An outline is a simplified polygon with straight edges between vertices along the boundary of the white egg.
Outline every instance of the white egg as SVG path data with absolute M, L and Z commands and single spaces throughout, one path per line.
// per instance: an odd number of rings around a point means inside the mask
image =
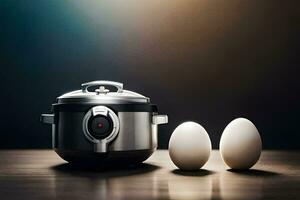
M 169 154 L 171 159 L 176 166 L 181 169 L 186 170 L 195 170 L 200 168 L 208 161 L 211 150 L 211 142 L 208 134 L 204 128 L 200 124 L 193 122 L 184 122 L 177 127 L 173 132 L 169 142 Z
M 258 160 L 260 156 L 262 147 L 262 142 L 259 133 L 257 129 L 253 123 L 247 119 L 243 118 L 237 118 L 228 124 L 224 130 L 221 137 L 220 144 L 220 150 L 221 156 L 226 165 L 233 169 L 248 169 L 252 167 Z

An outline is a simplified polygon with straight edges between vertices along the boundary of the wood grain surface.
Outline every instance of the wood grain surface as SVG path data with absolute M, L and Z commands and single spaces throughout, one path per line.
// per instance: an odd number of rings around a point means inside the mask
M 156 151 L 145 163 L 135 167 L 129 167 L 125 169 L 100 169 L 97 167 L 76 167 L 69 164 L 61 159 L 51 150 L 2 150 L 0 153 L 0 199 L 75 199 L 152 199 L 249 199 L 253 200 L 258 199 L 300 199 L 300 151 L 264 151 L 259 161 L 251 170 L 245 171 L 235 171 L 229 170 L 224 166 L 218 151 L 213 151 L 207 164 L 200 170 L 192 172 L 186 172 L 178 170 L 171 162 L 167 151 L 163 150 Z

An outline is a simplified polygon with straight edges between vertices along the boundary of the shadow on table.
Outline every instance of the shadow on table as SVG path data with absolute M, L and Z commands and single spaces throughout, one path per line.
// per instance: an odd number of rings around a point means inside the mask
M 177 169 L 176 169 L 172 171 L 173 174 L 185 176 L 191 176 L 198 177 L 210 175 L 214 174 L 215 172 L 209 170 L 203 169 L 196 170 L 190 171 L 183 170 Z
M 281 174 L 276 172 L 263 170 L 253 169 L 239 170 L 233 169 L 229 169 L 226 171 L 237 174 L 250 176 L 257 177 L 272 177 L 281 175 Z
M 149 173 L 156 170 L 160 168 L 160 167 L 155 165 L 143 163 L 137 165 L 131 166 L 109 166 L 111 167 L 106 166 L 104 167 L 88 165 L 76 165 L 68 163 L 63 163 L 65 164 L 61 164 L 53 166 L 51 168 L 55 173 L 73 176 L 85 176 L 83 177 L 91 176 L 101 178 L 105 178 L 118 177 Z

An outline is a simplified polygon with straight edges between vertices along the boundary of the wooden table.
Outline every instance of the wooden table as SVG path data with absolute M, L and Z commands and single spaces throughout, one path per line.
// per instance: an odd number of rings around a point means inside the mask
M 177 170 L 170 160 L 167 151 L 163 150 L 158 151 L 141 166 L 133 168 L 108 170 L 86 169 L 71 166 L 58 157 L 53 150 L 2 150 L 0 153 L 0 199 L 27 199 L 101 199 L 185 199 L 183 200 L 193 199 L 300 199 L 300 152 L 266 151 L 263 152 L 260 160 L 252 170 L 238 172 L 229 170 L 223 165 L 218 151 L 213 151 L 210 159 L 203 169 L 195 172 L 186 172 Z

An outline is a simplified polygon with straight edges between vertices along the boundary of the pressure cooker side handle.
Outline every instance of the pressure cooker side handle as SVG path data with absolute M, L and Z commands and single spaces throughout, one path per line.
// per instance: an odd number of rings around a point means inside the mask
M 40 120 L 42 123 L 53 124 L 54 124 L 54 114 L 42 114 L 40 118 Z
M 82 88 L 83 93 L 84 92 L 88 92 L 88 88 L 92 86 L 113 86 L 117 88 L 117 92 L 119 93 L 123 91 L 123 83 L 116 82 L 112 81 L 108 81 L 103 80 L 99 81 L 94 81 L 81 84 Z
M 168 122 L 168 116 L 166 115 L 158 115 L 154 114 L 152 117 L 152 123 L 156 125 L 163 124 L 167 124 Z

